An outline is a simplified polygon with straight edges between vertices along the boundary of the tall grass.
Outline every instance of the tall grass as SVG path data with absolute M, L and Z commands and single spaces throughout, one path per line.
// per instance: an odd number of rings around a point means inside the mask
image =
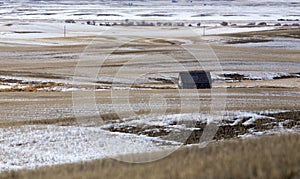
M 293 179 L 300 178 L 300 135 L 283 135 L 281 136 L 269 136 L 252 139 L 230 141 L 218 143 L 212 143 L 207 147 L 201 149 L 197 147 L 182 148 L 168 157 L 155 162 L 143 164 L 131 164 L 120 162 L 110 159 L 98 160 L 84 163 L 70 164 L 41 168 L 34 170 L 29 170 L 6 172 L 1 174 L 0 178 L 22 178 L 26 179 L 39 178 L 64 178 L 68 179 L 79 178 L 161 178 L 262 178 L 260 179 L 270 178 L 274 179 L 281 178 L 289 178 Z M 144 154 L 140 156 L 146 157 L 153 154 Z

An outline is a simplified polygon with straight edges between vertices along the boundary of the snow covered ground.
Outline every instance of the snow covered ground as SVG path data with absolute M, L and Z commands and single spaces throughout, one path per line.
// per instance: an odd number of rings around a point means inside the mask
M 60 126 L 34 125 L 32 126 L 27 126 L 7 128 L 1 128 L 0 142 L 1 146 L 0 165 L 0 171 L 21 169 L 26 168 L 32 168 L 51 165 L 76 162 L 103 158 L 108 157 L 116 157 L 123 154 L 140 153 L 159 151 L 174 148 L 171 146 L 162 146 L 155 142 L 155 138 L 125 134 L 111 133 L 96 127 L 90 127 L 88 128 L 72 126 Z
M 300 48 L 300 40 L 296 38 L 266 38 L 267 42 L 254 42 L 235 44 L 226 44 L 228 45 L 241 47 L 245 47 L 262 48 L 273 48 L 282 49 L 299 50 Z
M 132 37 L 139 38 L 164 38 L 169 37 L 178 43 L 185 45 L 193 45 L 193 35 L 201 36 L 205 31 L 206 39 L 219 41 L 217 35 L 232 33 L 273 30 L 282 27 L 274 27 L 275 23 L 289 24 L 298 23 L 300 16 L 300 3 L 292 0 L 262 0 L 242 1 L 238 0 L 202 1 L 180 1 L 176 3 L 161 0 L 155 1 L 145 1 L 139 0 L 131 2 L 117 1 L 76 1 L 2 0 L 0 4 L 0 47 L 11 51 L 0 51 L 1 59 L 5 63 L 0 76 L 0 91 L 8 91 L 13 88 L 22 89 L 29 87 L 36 87 L 38 91 L 52 91 L 65 93 L 52 93 L 44 96 L 40 93 L 31 94 L 5 93 L 1 98 L 1 111 L 3 122 L 22 122 L 29 120 L 35 123 L 45 120 L 70 118 L 74 117 L 72 107 L 72 98 L 63 96 L 70 91 L 80 91 L 84 92 L 93 90 L 107 93 L 111 82 L 117 82 L 112 88 L 116 90 L 128 89 L 117 84 L 129 82 L 130 79 L 107 76 L 100 76 L 97 80 L 83 77 L 72 77 L 73 73 L 65 73 L 65 66 L 72 66 L 80 52 L 50 51 L 37 51 L 33 47 L 46 47 L 47 50 L 68 45 L 72 48 L 78 46 L 89 46 L 90 40 L 81 41 L 83 37 L 99 38 L 107 39 L 119 39 Z M 202 127 L 211 116 L 207 113 L 199 114 L 186 114 L 146 115 L 117 119 L 111 121 L 102 126 L 62 125 L 58 124 L 48 125 L 43 124 L 35 125 L 14 125 L 0 128 L 0 171 L 21 169 L 91 160 L 128 154 L 170 150 L 175 150 L 184 143 L 167 136 L 171 133 L 179 134 L 183 131 L 192 134 L 203 129 Z M 291 78 L 292 85 L 278 84 L 277 88 L 286 88 L 282 91 L 263 91 L 258 88 L 248 93 L 239 92 L 227 94 L 219 93 L 213 95 L 230 97 L 228 108 L 235 108 L 227 113 L 219 124 L 218 128 L 229 127 L 237 131 L 236 125 L 245 130 L 233 137 L 242 138 L 251 137 L 257 135 L 285 133 L 299 133 L 299 123 L 289 118 L 279 119 L 273 115 L 280 113 L 294 113 L 298 115 L 298 111 L 285 110 L 251 111 L 234 109 L 243 106 L 270 108 L 285 108 L 285 102 L 296 109 L 299 92 L 299 64 L 289 56 L 286 61 L 261 60 L 260 56 L 246 60 L 241 60 L 233 55 L 222 61 L 223 72 L 212 72 L 212 80 L 217 83 L 225 76 L 227 84 L 236 83 L 243 81 L 263 81 L 260 85 L 243 83 L 242 87 L 246 88 L 266 86 L 266 82 L 278 83 L 276 79 Z M 100 23 L 112 23 L 143 22 L 166 22 L 191 24 L 195 26 L 186 33 L 185 29 L 174 27 L 155 27 L 156 29 L 144 27 L 135 27 L 138 33 L 134 33 L 132 27 L 115 26 L 117 27 L 100 26 Z M 299 40 L 288 38 L 273 38 L 271 42 L 239 44 L 236 46 L 257 47 L 270 47 L 299 50 Z M 97 106 L 101 113 L 105 114 L 112 111 L 114 105 L 123 110 L 125 104 L 109 104 L 103 103 L 112 94 L 108 94 L 97 102 Z M 155 83 L 155 77 L 164 80 L 173 80 L 178 77 L 177 72 L 163 75 L 152 74 L 142 79 Z M 146 49 L 148 44 L 156 44 L 150 40 L 143 42 L 141 46 L 119 48 L 125 51 Z M 148 104 L 141 102 L 136 102 L 130 106 L 137 111 L 141 111 L 149 108 Z M 136 54 L 115 54 L 112 59 L 122 60 L 136 57 Z M 170 93 L 171 107 L 181 107 L 174 102 L 179 97 Z M 212 93 L 203 92 L 201 100 L 207 105 L 205 101 Z M 264 22 L 269 24 L 251 27 L 246 24 Z M 198 94 L 184 94 L 188 98 L 198 98 Z M 86 24 L 91 20 L 96 20 L 96 26 Z M 220 26 L 221 21 L 229 22 L 228 26 Z M 64 23 L 69 19 L 74 19 L 76 23 Z M 134 92 L 148 88 L 131 88 Z M 195 122 L 195 126 L 186 125 L 191 121 Z M 65 27 L 68 38 L 63 38 Z M 93 84 L 102 87 L 95 90 Z M 35 73 L 30 73 L 41 69 L 45 70 Z M 28 47 L 23 51 L 17 52 L 24 47 Z M 201 27 L 195 27 L 200 21 Z M 286 58 L 277 54 L 277 58 Z M 17 64 L 19 65 L 17 70 L 13 71 Z M 51 66 L 57 62 L 59 66 Z M 133 70 L 142 66 L 134 66 Z M 108 38 L 101 37 L 104 33 Z M 60 76 L 46 76 L 53 74 Z M 204 30 L 203 25 L 207 26 Z M 190 66 L 194 65 L 191 61 Z
M 151 89 L 151 85 L 139 88 L 132 86 L 123 87 L 117 84 L 120 83 L 125 83 L 127 79 L 119 79 L 102 77 L 98 80 L 104 83 L 115 83 L 112 87 L 106 84 L 100 85 L 91 79 L 83 78 L 82 82 L 78 81 L 74 81 L 72 78 L 66 79 L 52 79 L 33 77 L 35 78 L 27 77 L 1 76 L 0 77 L 1 83 L 0 90 L 19 89 L 23 89 L 27 87 L 35 87 L 39 91 L 76 91 L 80 90 L 83 91 L 87 91 L 117 89 L 128 89 L 136 90 Z M 226 71 L 221 73 L 219 72 L 212 72 L 211 74 L 212 80 L 216 83 L 232 83 L 241 82 L 242 80 L 265 81 L 263 80 L 271 81 L 276 79 L 285 78 L 300 78 L 300 74 L 296 73 L 276 72 L 268 72 L 246 71 Z M 165 80 L 176 79 L 176 76 L 168 76 L 160 76 L 160 78 Z M 176 84 L 165 85 L 165 88 L 177 88 Z M 153 84 L 152 88 L 159 86 L 163 89 L 163 86 L 158 84 Z M 236 75 L 240 76 L 239 79 L 234 78 L 235 74 Z M 225 77 L 225 82 L 223 75 L 228 75 L 228 77 Z M 80 87 L 80 85 L 86 85 L 86 87 Z M 248 87 L 253 87 L 252 84 Z M 10 82 L 11 80 L 17 82 Z M 151 75 L 153 77 L 157 76 Z M 53 84 L 46 84 L 51 83 Z
M 1 146 L 0 165 L 0 171 L 13 170 L 28 168 L 32 169 L 37 167 L 91 160 L 108 157 L 114 158 L 120 155 L 135 153 L 141 153 L 168 150 L 172 151 L 178 149 L 182 143 L 166 139 L 164 136 L 160 137 L 150 137 L 146 135 L 120 132 L 110 132 L 105 129 L 113 125 L 116 128 L 137 126 L 141 125 L 156 126 L 156 128 L 148 129 L 143 129 L 145 133 L 160 131 L 160 127 L 168 128 L 169 131 L 177 131 L 188 130 L 192 131 L 200 129 L 194 128 L 188 128 L 183 124 L 179 125 L 173 122 L 193 120 L 205 122 L 209 115 L 205 114 L 175 114 L 173 115 L 143 117 L 137 120 L 129 120 L 124 119 L 122 123 L 106 125 L 97 127 L 69 126 L 47 125 L 32 125 L 16 127 L 0 128 L 0 142 Z M 272 111 L 262 111 L 258 113 L 238 111 L 227 113 L 224 119 L 230 123 L 229 125 L 234 126 L 241 122 L 245 126 L 253 125 L 256 120 L 269 118 L 271 122 L 276 119 L 265 115 L 290 111 L 274 110 Z M 299 126 L 295 128 L 291 129 L 283 127 L 284 121 L 277 126 L 281 129 L 272 129 L 264 131 L 258 131 L 251 128 L 247 133 L 237 136 L 240 138 L 244 138 L 257 135 L 281 133 L 292 133 L 299 132 Z M 244 118 L 248 120 L 243 122 Z
M 131 2 L 117 1 L 41 1 L 21 0 L 23 1 L 2 1 L 0 13 L 1 19 L 18 19 L 22 20 L 37 19 L 63 20 L 67 19 L 82 20 L 90 20 L 90 19 L 107 21 L 116 20 L 123 20 L 127 19 L 134 20 L 176 20 L 181 21 L 185 20 L 192 21 L 201 21 L 209 23 L 214 23 L 218 21 L 247 21 L 251 20 L 264 21 L 275 21 L 280 18 L 295 19 L 299 18 L 300 4 L 291 0 L 277 0 L 276 2 L 268 0 L 259 1 L 261 0 L 242 1 L 236 0 L 228 1 L 224 0 L 218 1 L 178 1 L 178 3 L 173 3 L 169 0 L 147 1 L 133 1 Z

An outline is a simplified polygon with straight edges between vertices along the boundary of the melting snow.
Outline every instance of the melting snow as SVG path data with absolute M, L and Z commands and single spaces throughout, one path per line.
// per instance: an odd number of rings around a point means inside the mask
M 71 126 L 66 127 L 58 126 L 23 126 L 16 128 L 1 128 L 0 131 L 1 154 L 0 159 L 0 172 L 2 171 L 15 169 L 30 168 L 67 163 L 97 159 L 107 157 L 113 157 L 124 154 L 135 153 L 142 153 L 152 151 L 171 149 L 172 147 L 162 146 L 153 142 L 155 139 L 144 136 L 136 136 L 136 135 L 112 133 L 93 127 L 88 128 Z

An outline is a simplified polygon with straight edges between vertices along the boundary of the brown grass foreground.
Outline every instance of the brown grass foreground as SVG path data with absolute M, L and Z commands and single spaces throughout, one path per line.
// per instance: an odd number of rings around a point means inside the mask
M 205 148 L 200 149 L 198 147 L 184 148 L 161 160 L 155 162 L 144 164 L 131 164 L 119 162 L 111 159 L 98 160 L 84 163 L 73 164 L 69 164 L 57 166 L 40 168 L 35 170 L 25 170 L 21 171 L 5 172 L 0 175 L 0 178 L 23 178 L 25 179 L 40 178 L 122 178 L 212 178 L 288 178 L 294 179 L 300 178 L 300 155 L 299 151 L 300 145 L 300 135 L 283 135 L 281 136 L 271 136 L 261 137 L 257 139 L 252 139 L 214 143 Z

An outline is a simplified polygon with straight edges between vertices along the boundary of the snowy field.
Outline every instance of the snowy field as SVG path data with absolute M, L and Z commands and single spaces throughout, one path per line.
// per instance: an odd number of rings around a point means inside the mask
M 136 0 L 134 1 L 103 1 L 99 0 L 79 1 L 32 1 L 28 0 L 10 1 L 3 0 L 1 4 L 0 17 L 4 20 L 14 19 L 27 20 L 37 19 L 58 20 L 74 19 L 75 20 L 100 20 L 104 21 L 123 20 L 127 19 L 134 20 L 144 20 L 189 21 L 193 22 L 202 21 L 209 24 L 229 20 L 233 22 L 246 21 L 269 21 L 273 22 L 279 19 L 289 19 L 294 20 L 299 19 L 300 4 L 296 1 L 288 0 L 279 0 L 275 1 L 265 0 L 262 1 L 258 0 L 245 1 L 237 0 L 228 1 L 224 0 L 218 1 L 192 1 L 179 0 L 177 4 L 167 0 L 143 1 Z
M 122 155 L 160 151 L 173 151 L 182 146 L 191 146 L 199 143 L 207 125 L 216 121 L 215 135 L 211 137 L 213 142 L 275 134 L 300 133 L 300 108 L 299 103 L 300 91 L 299 35 L 300 3 L 295 1 L 283 1 L 258 0 L 244 1 L 240 0 L 224 1 L 179 1 L 175 3 L 168 1 L 75 1 L 23 1 L 1 0 L 0 5 L 0 148 L 0 172 L 84 161 L 105 158 L 117 158 Z M 206 69 L 211 72 L 213 90 L 178 90 L 178 71 Z M 95 21 L 95 25 L 88 25 L 87 21 Z M 76 23 L 64 23 L 71 19 Z M 221 25 L 224 20 L 229 24 Z M 268 23 L 259 25 L 262 21 Z M 183 22 L 185 27 L 179 26 Z
M 156 117 L 144 118 L 137 120 L 128 120 L 124 119 L 123 123 L 106 125 L 99 127 L 66 126 L 48 125 L 29 125 L 17 127 L 1 128 L 1 134 L 0 138 L 1 148 L 1 158 L 0 171 L 13 170 L 28 168 L 33 169 L 37 167 L 84 161 L 110 157 L 114 158 L 124 154 L 152 152 L 166 150 L 173 151 L 181 147 L 183 143 L 171 139 L 176 133 L 177 137 L 186 137 L 179 133 L 185 131 L 192 132 L 201 130 L 201 128 L 195 127 L 189 128 L 182 124 L 174 124 L 182 120 L 191 120 L 199 117 L 199 115 L 187 114 L 176 115 L 157 116 Z M 287 127 L 294 122 L 286 119 L 274 126 L 275 118 L 266 116 L 267 115 L 288 112 L 290 111 L 263 111 L 259 113 L 245 112 L 235 112 L 225 117 L 226 119 L 221 125 L 234 127 L 241 123 L 242 126 L 250 126 L 247 132 L 235 131 L 239 133 L 236 137 L 241 138 L 247 138 L 257 136 L 275 134 L 300 133 L 299 127 L 295 126 Z M 268 130 L 259 130 L 255 128 L 255 122 L 261 119 L 270 119 L 268 124 L 275 127 Z M 154 128 L 140 130 L 141 134 L 130 133 L 130 129 L 137 126 L 157 126 Z M 128 129 L 121 132 L 110 132 L 105 129 L 112 126 L 114 130 L 121 129 Z M 152 137 L 158 135 L 159 136 L 162 131 L 169 133 L 160 137 Z M 198 144 L 195 141 L 188 144 Z M 160 158 L 154 158 L 151 160 L 156 160 Z M 224 122 L 231 123 L 225 125 Z

